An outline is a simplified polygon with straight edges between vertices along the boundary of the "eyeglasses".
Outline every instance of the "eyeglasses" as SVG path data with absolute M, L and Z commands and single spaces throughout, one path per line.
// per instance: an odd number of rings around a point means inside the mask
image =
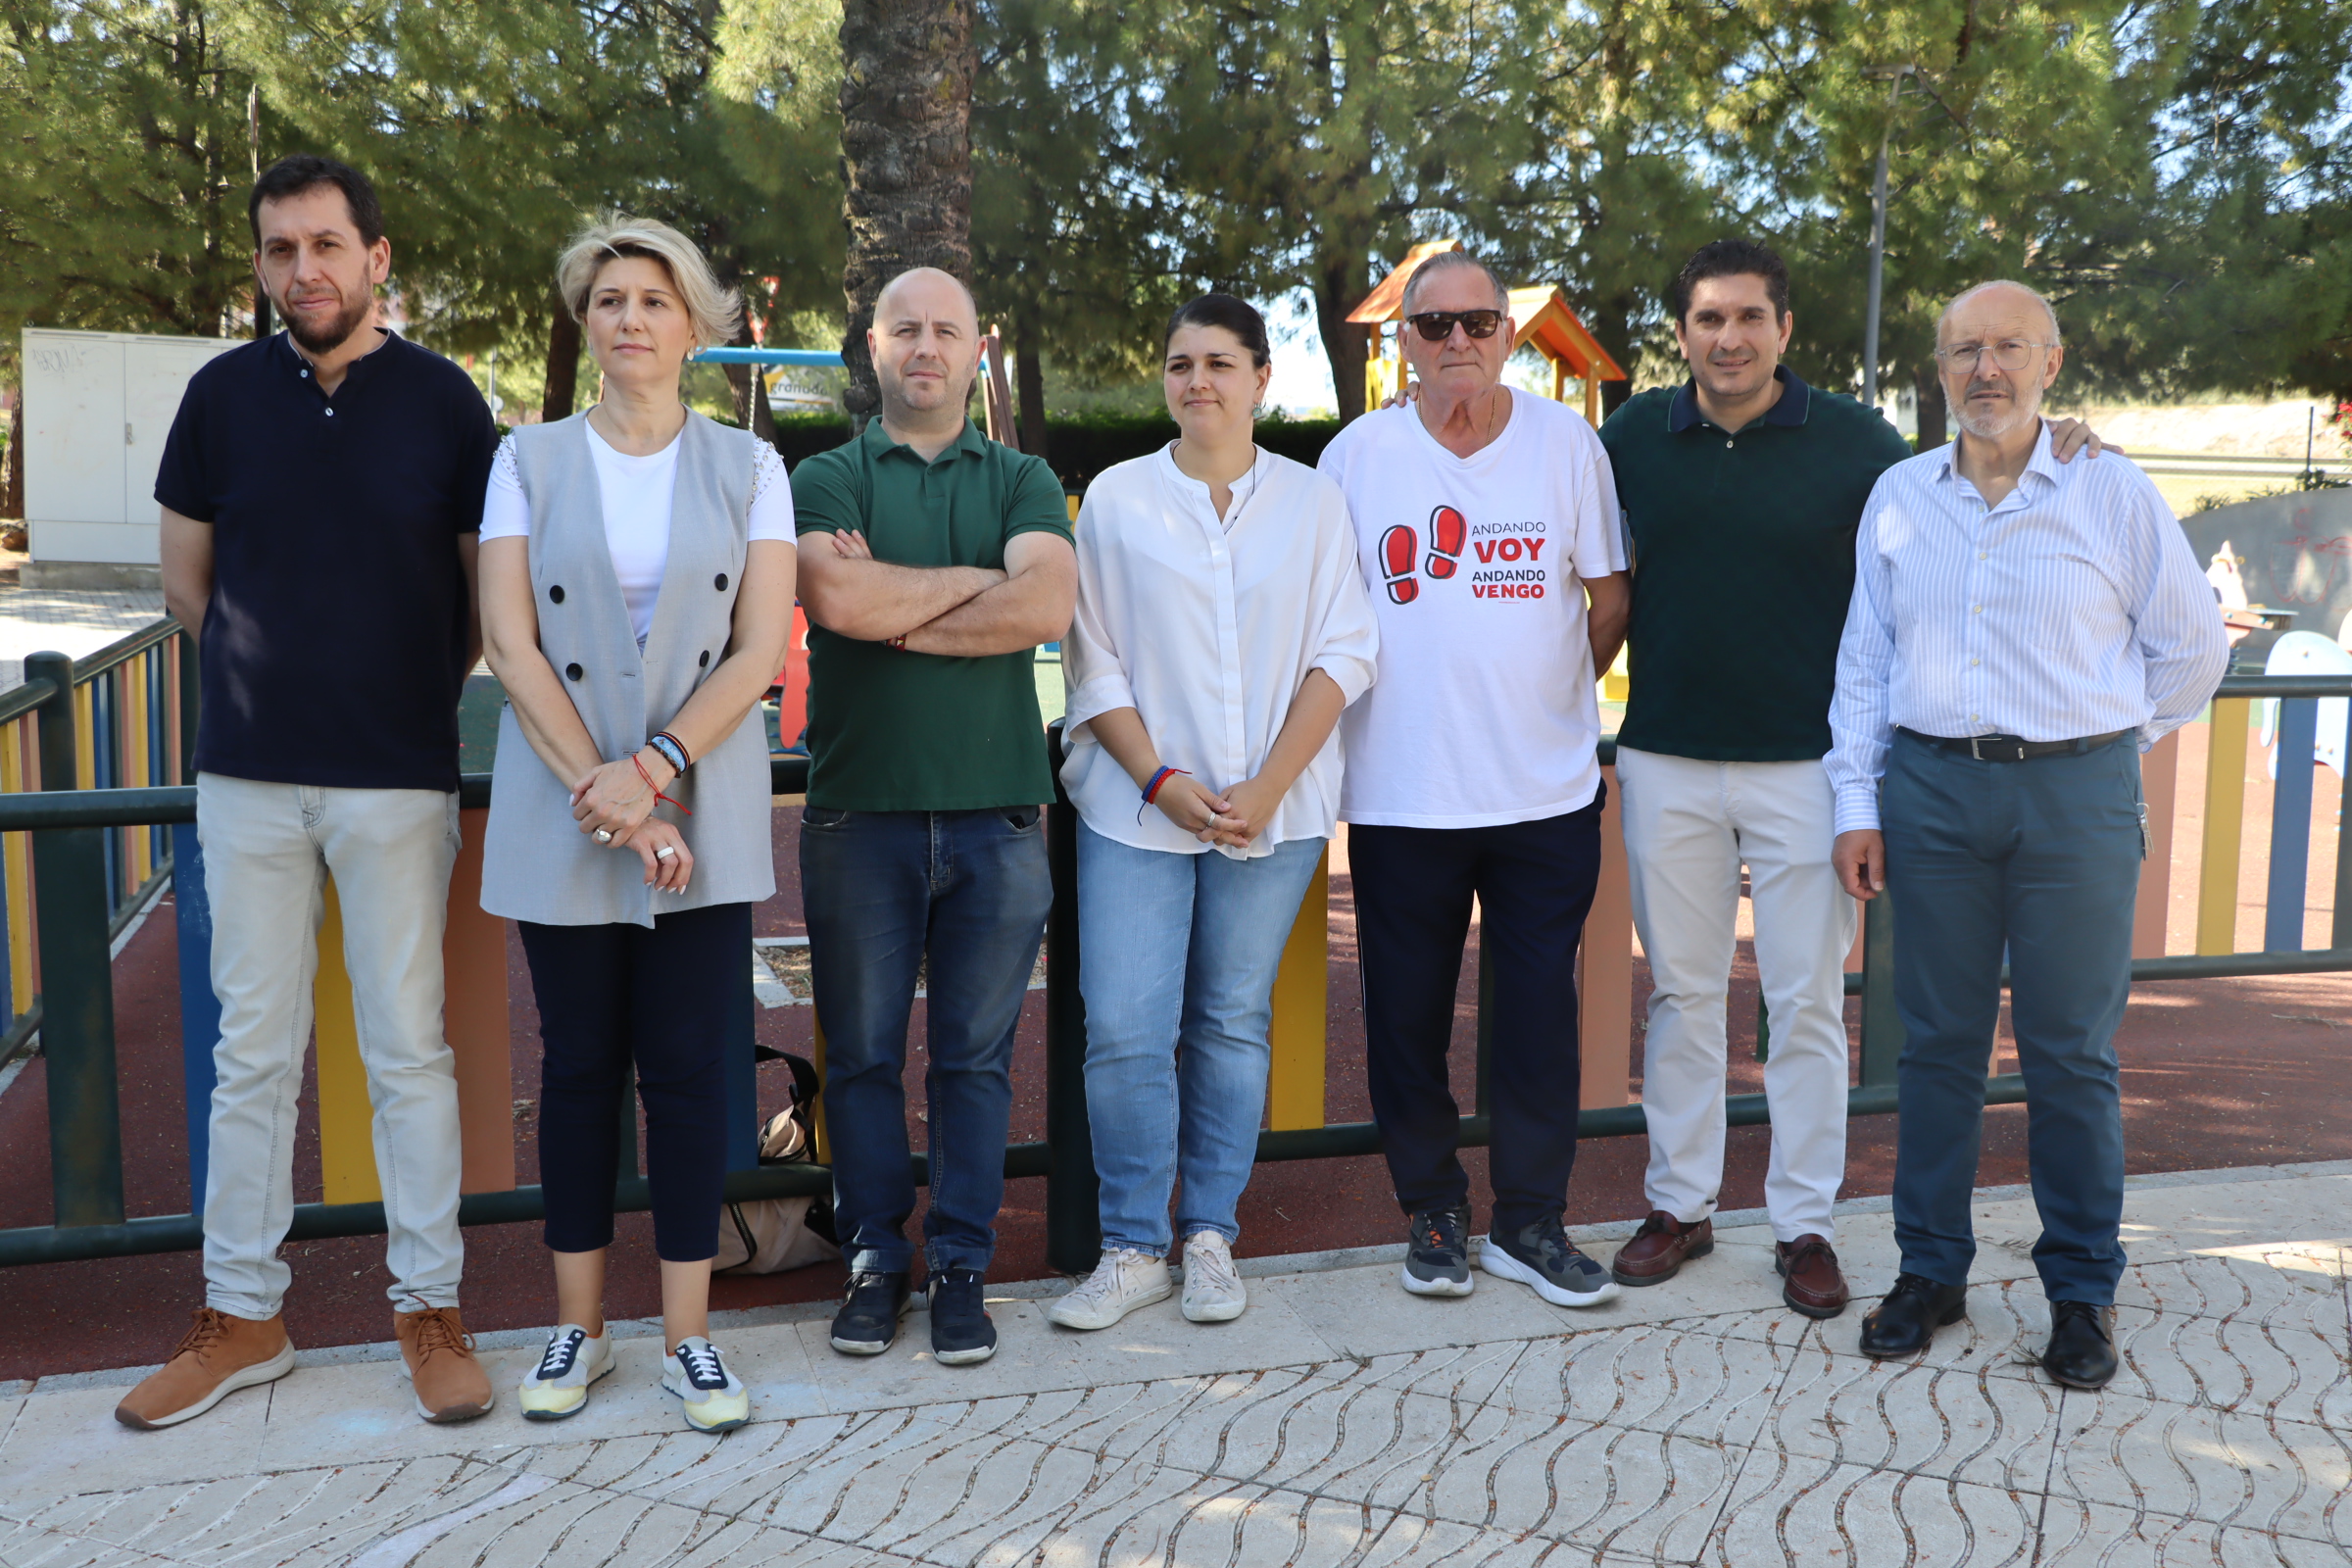
M 1458 312 L 1424 312 L 1406 318 L 1424 339 L 1433 342 L 1446 341 L 1457 321 L 1470 338 L 1482 340 L 1494 336 L 1502 321 L 1502 313 L 1493 308 Z
M 1947 369 L 1968 372 L 1975 369 L 1984 356 L 1989 354 L 1994 365 L 2004 371 L 2021 371 L 2033 361 L 2034 351 L 2056 345 L 2027 340 L 2008 339 L 1992 344 L 1963 344 L 1935 350 L 1936 357 Z

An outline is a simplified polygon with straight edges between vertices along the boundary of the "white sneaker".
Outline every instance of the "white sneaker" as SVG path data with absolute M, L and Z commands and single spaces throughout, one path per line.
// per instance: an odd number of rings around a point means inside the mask
M 1066 1328 L 1093 1331 L 1113 1326 L 1134 1309 L 1166 1299 L 1174 1291 L 1166 1261 L 1125 1249 L 1104 1249 L 1094 1274 L 1049 1305 L 1045 1313 L 1051 1322 Z
M 587 1403 L 589 1385 L 612 1370 L 613 1359 L 609 1326 L 604 1337 L 589 1337 L 580 1325 L 563 1323 L 552 1332 L 540 1361 L 520 1382 L 519 1402 L 525 1419 L 543 1421 L 563 1419 L 578 1412 Z
M 687 1425 L 702 1432 L 723 1432 L 747 1423 L 750 1402 L 743 1384 L 725 1367 L 719 1349 L 703 1336 L 686 1337 L 665 1360 L 662 1388 L 681 1398 Z
M 1239 1317 L 1249 1304 L 1246 1287 L 1239 1277 L 1226 1240 L 1218 1233 L 1204 1230 L 1188 1237 L 1185 1251 L 1182 1312 L 1187 1319 L 1196 1322 L 1226 1322 Z

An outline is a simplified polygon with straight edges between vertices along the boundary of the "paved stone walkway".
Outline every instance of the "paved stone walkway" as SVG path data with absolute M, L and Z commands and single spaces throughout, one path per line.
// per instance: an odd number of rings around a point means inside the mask
M 12 582 L 0 583 L 0 693 L 23 684 L 23 660 L 36 652 L 57 651 L 81 659 L 162 618 L 165 612 L 161 589 L 78 590 L 21 588 Z
M 1920 1363 L 1875 1364 L 1853 1353 L 1859 1307 L 1825 1327 L 1783 1310 L 1770 1274 L 1769 1230 L 1730 1215 L 1715 1254 L 1674 1281 L 1581 1314 L 1548 1308 L 1522 1289 L 1485 1276 L 1467 1300 L 1408 1298 L 1384 1253 L 1259 1261 L 1249 1315 L 1227 1327 L 1191 1326 L 1167 1303 L 1095 1337 L 1051 1329 L 1037 1300 L 1059 1286 L 1006 1287 L 995 1308 L 1004 1348 L 978 1369 L 936 1366 L 918 1314 L 903 1346 L 876 1363 L 832 1354 L 821 1313 L 782 1308 L 718 1334 L 754 1393 L 756 1424 L 719 1440 L 688 1433 L 653 1383 L 657 1344 L 639 1323 L 587 1413 L 552 1430 L 521 1422 L 508 1393 L 531 1351 L 517 1335 L 486 1352 L 502 1390 L 496 1414 L 454 1430 L 416 1422 L 382 1347 L 328 1354 L 179 1430 L 131 1434 L 107 1417 L 131 1370 L 16 1387 L 0 1402 L 0 1562 L 14 1568 L 125 1564 L 519 1568 L 523 1565 L 1039 1565 L 1771 1564 L 2344 1564 L 2352 1553 L 2352 1162 L 2135 1179 L 2125 1232 L 2134 1259 L 2120 1299 L 2125 1372 L 2098 1396 L 2059 1391 L 2032 1363 L 2047 1322 L 2031 1264 L 2033 1206 L 2015 1190 L 1983 1193 L 1972 1313 Z M 1883 1292 L 1895 1262 L 1884 1201 L 1863 1201 L 1841 1217 L 1841 1252 L 1861 1289 Z

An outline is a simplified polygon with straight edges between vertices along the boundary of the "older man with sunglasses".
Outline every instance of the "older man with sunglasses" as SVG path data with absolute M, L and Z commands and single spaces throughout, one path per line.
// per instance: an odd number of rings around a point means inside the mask
M 1469 1295 L 1470 1208 L 1448 1064 L 1459 974 L 1474 900 L 1483 912 L 1480 959 L 1487 985 L 1494 1209 L 1480 1266 L 1559 1305 L 1592 1305 L 1619 1294 L 1606 1269 L 1569 1244 L 1561 1224 L 1576 1146 L 1580 1070 L 1573 960 L 1598 874 L 1601 801 L 1594 673 L 1613 660 L 1625 626 L 1629 591 L 1607 458 L 1592 428 L 1563 406 L 1499 384 L 1513 338 L 1506 292 L 1485 265 L 1458 251 L 1424 262 L 1404 289 L 1405 353 L 1419 383 L 1417 402 L 1364 416 L 1332 441 L 1320 463 L 1347 494 L 1381 630 L 1377 684 L 1343 719 L 1348 769 L 1343 788 L 1364 983 L 1369 1087 L 1396 1195 L 1411 1223 L 1402 1288 L 1425 1297 Z
M 1872 493 L 1856 540 L 1857 580 L 1841 643 L 1827 767 L 1836 796 L 1835 868 L 1858 901 L 1891 890 L 1896 917 L 1895 1001 L 1907 1035 L 1898 1069 L 1899 1124 L 1893 1205 L 1901 1274 L 1862 1326 L 1860 1349 L 1874 1357 L 1912 1356 L 1965 1311 L 1984 1084 L 1998 1015 L 2003 959 L 2012 972 L 2011 1015 L 2028 1095 L 2030 1175 L 2043 1229 L 2033 1252 L 2052 1313 L 2042 1367 L 2062 1386 L 2097 1390 L 2116 1374 L 2112 1301 L 2126 1259 L 2119 1236 L 2125 1160 L 2114 1034 L 2127 1004 L 2134 901 L 2148 843 L 2138 753 L 2199 712 L 2227 668 L 2226 634 L 2183 532 L 2149 479 L 2122 460 L 2058 465 L 2038 405 L 2064 360 L 2057 319 L 2046 300 L 2023 284 L 1996 281 L 1966 291 L 1944 310 L 1936 354 L 1958 439 L 1887 469 Z

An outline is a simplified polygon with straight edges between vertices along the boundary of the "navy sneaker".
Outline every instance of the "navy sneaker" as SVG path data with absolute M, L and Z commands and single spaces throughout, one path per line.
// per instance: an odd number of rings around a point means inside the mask
M 856 1355 L 879 1355 L 888 1349 L 897 1336 L 900 1321 L 910 1306 L 908 1276 L 906 1271 L 854 1273 L 850 1279 L 845 1301 L 832 1322 L 831 1345 L 839 1352 Z
M 933 1273 L 929 1280 L 929 1309 L 932 1344 L 936 1360 L 945 1366 L 983 1362 L 994 1354 L 998 1341 L 997 1331 L 984 1305 L 984 1282 L 980 1270 L 950 1269 Z
M 1409 1293 L 1422 1296 L 1460 1297 L 1470 1295 L 1475 1285 L 1468 1264 L 1468 1228 L 1471 1215 L 1466 1207 L 1423 1210 L 1412 1217 L 1406 1256 L 1401 1273 L 1401 1286 Z
M 1560 1218 L 1548 1216 L 1508 1236 L 1498 1232 L 1486 1238 L 1480 1251 L 1481 1266 L 1486 1272 L 1526 1284 L 1542 1298 L 1558 1306 L 1580 1307 L 1599 1304 L 1617 1298 L 1622 1289 L 1604 1266 L 1579 1250 L 1566 1238 Z

